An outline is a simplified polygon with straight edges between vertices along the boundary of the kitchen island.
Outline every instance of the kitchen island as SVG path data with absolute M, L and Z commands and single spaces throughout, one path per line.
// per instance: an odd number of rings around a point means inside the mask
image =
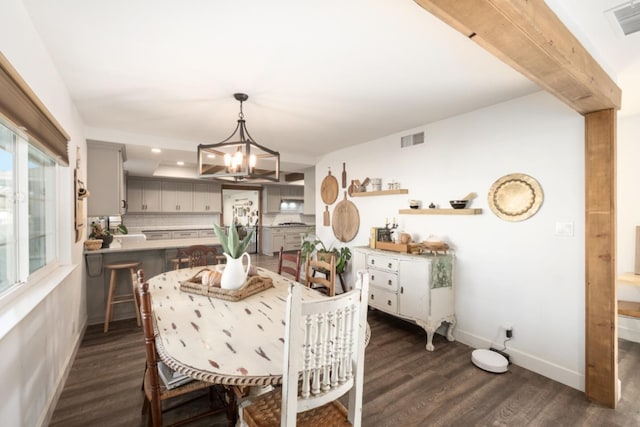
M 144 269 L 146 277 L 151 277 L 171 269 L 173 266 L 170 260 L 177 257 L 179 249 L 195 245 L 203 245 L 216 247 L 221 254 L 222 251 L 218 239 L 214 237 L 198 238 L 176 239 L 130 241 L 112 244 L 110 248 L 89 251 L 85 251 L 85 257 L 87 276 L 87 304 L 88 324 L 96 324 L 104 322 L 106 302 L 110 277 L 110 271 L 104 268 L 105 264 L 137 261 L 141 262 L 140 268 Z M 113 320 L 132 318 L 136 317 L 135 309 L 133 304 L 118 304 L 114 307 Z M 125 294 L 131 292 L 130 276 L 125 272 L 119 272 L 117 277 L 116 294 Z

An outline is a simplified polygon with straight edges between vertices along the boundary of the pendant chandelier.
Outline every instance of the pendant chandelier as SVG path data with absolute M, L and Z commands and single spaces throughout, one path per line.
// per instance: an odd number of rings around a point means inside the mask
M 241 93 L 235 93 L 234 98 L 240 102 L 240 110 L 236 128 L 232 134 L 220 143 L 206 145 L 202 144 L 198 146 L 198 173 L 200 178 L 211 178 L 235 182 L 249 180 L 256 180 L 279 181 L 280 167 L 280 157 L 279 152 L 271 150 L 255 142 L 247 131 L 242 106 L 243 102 L 248 99 L 248 95 Z

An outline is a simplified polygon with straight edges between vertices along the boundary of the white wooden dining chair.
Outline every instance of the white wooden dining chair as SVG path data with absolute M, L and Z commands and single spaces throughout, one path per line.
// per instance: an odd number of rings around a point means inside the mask
M 302 425 L 360 426 L 362 413 L 363 377 L 368 291 L 368 274 L 358 271 L 355 289 L 337 296 L 320 300 L 303 301 L 301 284 L 290 284 L 289 291 L 285 331 L 285 342 L 282 387 L 255 398 L 242 409 L 243 420 L 249 427 L 272 426 L 293 427 L 298 423 Z M 349 396 L 347 410 L 338 399 L 347 392 Z

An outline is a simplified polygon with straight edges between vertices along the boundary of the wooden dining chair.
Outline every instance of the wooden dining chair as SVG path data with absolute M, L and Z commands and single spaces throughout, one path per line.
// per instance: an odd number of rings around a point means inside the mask
M 202 391 L 208 389 L 210 406 L 207 410 L 173 424 L 182 424 L 200 419 L 224 412 L 229 416 L 228 410 L 225 406 L 225 399 L 221 396 L 221 392 L 215 384 L 195 380 L 174 388 L 168 389 L 161 380 L 158 370 L 159 357 L 156 350 L 150 295 L 148 288 L 149 286 L 145 279 L 142 268 L 138 273 L 138 288 L 140 300 L 140 308 L 146 353 L 146 365 L 143 383 L 143 389 L 145 396 L 142 413 L 147 416 L 147 425 L 155 427 L 163 426 L 163 413 L 184 405 L 202 397 Z M 163 407 L 163 402 L 191 393 L 197 391 L 201 393 L 193 393 L 192 399 L 178 398 L 179 404 Z
M 335 280 L 336 276 L 335 269 L 335 257 L 331 257 L 329 262 L 321 260 L 312 260 L 311 257 L 307 257 L 305 269 L 305 283 L 307 287 L 325 292 L 329 296 L 335 296 Z M 315 272 L 322 272 L 323 276 L 315 276 Z
M 355 289 L 334 297 L 320 300 L 302 301 L 300 284 L 290 283 L 287 302 L 282 387 L 254 398 L 242 409 L 243 420 L 251 427 L 274 426 L 291 427 L 297 425 L 361 426 L 368 287 L 368 275 L 363 271 L 357 273 Z M 348 392 L 348 411 L 338 399 Z
M 176 269 L 180 269 L 184 263 L 187 267 L 192 267 L 214 265 L 218 263 L 218 253 L 216 248 L 203 245 L 192 245 L 192 246 L 185 248 L 179 250 L 177 258 L 178 262 Z
M 278 274 L 286 273 L 293 277 L 296 282 L 300 279 L 301 255 L 301 251 L 299 249 L 295 254 L 285 253 L 284 248 L 281 246 L 280 248 L 278 266 Z

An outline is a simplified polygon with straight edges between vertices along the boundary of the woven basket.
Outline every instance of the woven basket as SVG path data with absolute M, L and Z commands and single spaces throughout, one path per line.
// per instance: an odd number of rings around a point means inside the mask
M 229 301 L 239 301 L 247 297 L 274 286 L 271 278 L 256 275 L 249 277 L 245 283 L 240 288 L 233 290 L 223 289 L 219 287 L 209 286 L 202 284 L 202 272 L 209 270 L 205 268 L 196 273 L 193 277 L 180 283 L 180 290 L 184 292 L 192 293 Z
M 103 243 L 103 240 L 99 239 L 89 239 L 84 242 L 85 248 L 90 251 L 96 250 L 100 249 Z

